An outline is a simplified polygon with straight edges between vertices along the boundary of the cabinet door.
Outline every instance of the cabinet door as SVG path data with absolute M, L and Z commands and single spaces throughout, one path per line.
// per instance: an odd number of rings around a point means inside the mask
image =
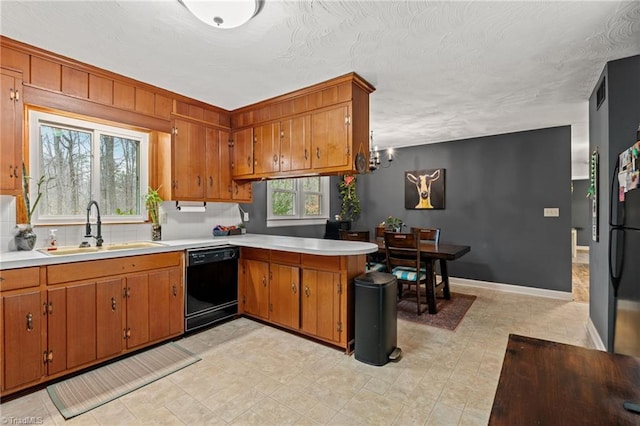
M 233 142 L 232 175 L 234 177 L 252 175 L 254 162 L 253 159 L 253 147 L 252 128 L 241 130 L 234 132 L 232 136 Z
M 3 306 L 4 346 L 4 389 L 11 389 L 40 379 L 43 373 L 42 322 L 42 313 L 41 295 L 38 291 L 18 295 L 6 296 L 2 298 Z
M 220 142 L 219 147 L 219 183 L 220 199 L 225 200 L 231 200 L 233 191 L 232 180 L 232 162 L 233 150 L 230 143 L 230 136 L 229 132 L 223 131 L 219 131 L 219 138 Z
M 205 128 L 200 125 L 181 120 L 175 120 L 174 124 L 173 155 L 174 166 L 173 167 L 173 194 L 175 199 L 194 199 L 199 200 L 203 199 L 204 193 L 204 172 L 205 150 Z
M 237 202 L 252 202 L 252 182 L 239 183 L 234 181 L 232 185 L 233 190 L 232 199 Z
M 66 287 L 47 289 L 47 304 L 45 308 L 47 311 L 47 350 L 48 350 L 46 367 L 47 369 L 46 374 L 51 375 L 64 370 L 67 368 L 67 309 L 66 304 L 67 302 Z
M 93 361 L 97 359 L 96 344 L 96 283 L 90 283 L 68 286 L 66 290 L 67 360 L 67 368 L 73 368 Z
M 97 313 L 97 358 L 99 359 L 119 354 L 123 348 L 123 319 L 124 315 L 123 310 L 123 305 L 126 301 L 123 295 L 123 284 L 121 278 L 97 282 L 97 295 L 96 299 Z
M 244 307 L 244 312 L 250 314 L 255 315 L 262 318 L 267 319 L 269 314 L 268 309 L 269 295 L 268 282 L 269 264 L 266 262 L 247 259 L 243 261 L 243 271 L 244 279 L 243 286 L 244 292 L 242 300 Z
M 2 154 L 0 158 L 0 194 L 15 195 L 21 193 L 22 183 L 22 120 L 23 116 L 22 99 L 22 79 L 21 74 L 10 70 L 0 69 L 0 109 L 2 113 L 0 117 L 0 146 Z
M 126 277 L 126 337 L 128 349 L 141 345 L 149 341 L 149 274 L 146 273 L 142 274 L 134 275 Z
M 349 124 L 349 110 L 348 106 L 341 106 L 336 108 L 313 113 L 312 117 L 311 144 L 312 150 L 312 167 L 315 169 L 343 167 L 349 164 L 350 155 Z
M 280 123 L 280 171 L 284 172 L 289 171 L 306 170 L 311 168 L 311 115 L 306 115 L 287 120 Z
M 301 325 L 302 330 L 306 332 L 321 338 L 332 341 L 339 342 L 342 329 L 342 324 L 340 318 L 340 294 L 339 290 L 340 280 L 340 274 L 335 272 L 304 269 L 302 279 Z
M 185 318 L 184 293 L 183 274 L 181 268 L 174 268 L 169 271 L 169 280 L 170 300 L 169 312 L 170 334 L 172 335 L 184 333 Z
M 169 314 L 169 307 L 171 303 L 171 280 L 169 275 L 169 271 L 158 271 L 149 273 L 149 341 L 157 340 L 171 335 L 171 326 Z
M 300 312 L 299 289 L 299 268 L 290 266 L 271 263 L 270 268 L 270 320 L 276 323 L 289 327 L 297 329 L 300 321 L 299 316 Z
M 210 200 L 216 200 L 222 198 L 221 193 L 221 183 L 220 176 L 222 168 L 226 168 L 229 170 L 226 175 L 230 175 L 230 165 L 227 161 L 225 164 L 221 164 L 220 159 L 220 138 L 218 129 L 206 128 L 206 148 L 205 177 L 204 181 L 205 189 L 205 199 Z
M 280 170 L 279 163 L 279 143 L 280 141 L 278 127 L 278 123 L 273 123 L 253 128 L 253 146 L 254 168 L 254 174 L 274 173 Z

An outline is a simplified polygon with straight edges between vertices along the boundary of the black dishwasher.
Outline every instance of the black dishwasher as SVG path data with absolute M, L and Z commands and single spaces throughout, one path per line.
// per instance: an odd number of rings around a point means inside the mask
M 236 315 L 238 311 L 238 263 L 239 251 L 237 247 L 223 246 L 225 247 L 205 248 L 187 250 L 185 317 L 185 332 L 212 325 L 218 322 Z

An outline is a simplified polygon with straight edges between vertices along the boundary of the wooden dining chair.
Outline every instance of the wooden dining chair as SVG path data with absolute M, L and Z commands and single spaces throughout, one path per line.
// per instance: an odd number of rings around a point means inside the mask
M 360 241 L 367 242 L 371 242 L 370 237 L 369 231 L 362 231 L 340 230 L 339 233 L 339 237 L 341 240 Z M 376 262 L 374 258 L 368 253 L 367 258 L 366 267 L 366 272 L 377 271 L 381 272 L 386 271 L 386 267 L 385 263 Z
M 405 285 L 409 288 L 415 285 L 415 290 L 417 306 L 417 314 L 421 315 L 423 311 L 420 306 L 421 304 L 421 286 L 424 286 L 426 291 L 427 277 L 426 268 L 421 260 L 419 246 L 420 241 L 417 235 L 412 233 L 407 234 L 401 233 L 385 232 L 384 236 L 387 264 L 387 268 L 390 273 L 396 277 L 398 284 L 398 295 L 401 300 L 403 296 Z
M 441 288 L 443 292 L 443 297 L 446 299 L 450 299 L 450 292 L 446 261 L 447 260 L 441 259 L 437 263 L 435 259 L 432 260 L 433 280 L 433 294 L 435 295 L 437 290 Z M 440 241 L 440 234 L 441 232 L 439 228 L 428 228 L 412 227 L 410 232 L 418 235 L 420 241 L 432 242 L 436 245 L 438 245 Z M 441 278 L 439 282 L 437 279 L 437 264 L 439 264 L 440 269 L 439 273 Z

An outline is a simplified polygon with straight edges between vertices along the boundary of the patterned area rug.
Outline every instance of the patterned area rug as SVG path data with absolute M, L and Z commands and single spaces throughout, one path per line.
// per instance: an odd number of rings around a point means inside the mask
M 425 310 L 419 317 L 417 314 L 415 295 L 412 299 L 407 292 L 398 303 L 398 318 L 422 324 L 454 331 L 476 298 L 477 296 L 458 293 L 451 293 L 450 301 L 442 298 L 436 298 L 437 313 L 433 315 L 426 312 L 426 304 L 421 304 L 421 308 Z
M 95 408 L 157 380 L 196 362 L 201 359 L 175 343 L 168 343 L 96 369 L 55 384 L 48 386 L 47 390 L 53 402 L 66 420 Z

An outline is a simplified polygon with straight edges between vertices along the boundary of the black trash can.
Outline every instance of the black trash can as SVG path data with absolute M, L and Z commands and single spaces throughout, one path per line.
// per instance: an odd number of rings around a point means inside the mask
M 385 365 L 388 361 L 399 359 L 401 351 L 397 346 L 397 280 L 392 274 L 378 272 L 370 272 L 356 277 L 354 281 L 355 291 L 355 358 L 359 361 L 369 364 L 379 366 Z

